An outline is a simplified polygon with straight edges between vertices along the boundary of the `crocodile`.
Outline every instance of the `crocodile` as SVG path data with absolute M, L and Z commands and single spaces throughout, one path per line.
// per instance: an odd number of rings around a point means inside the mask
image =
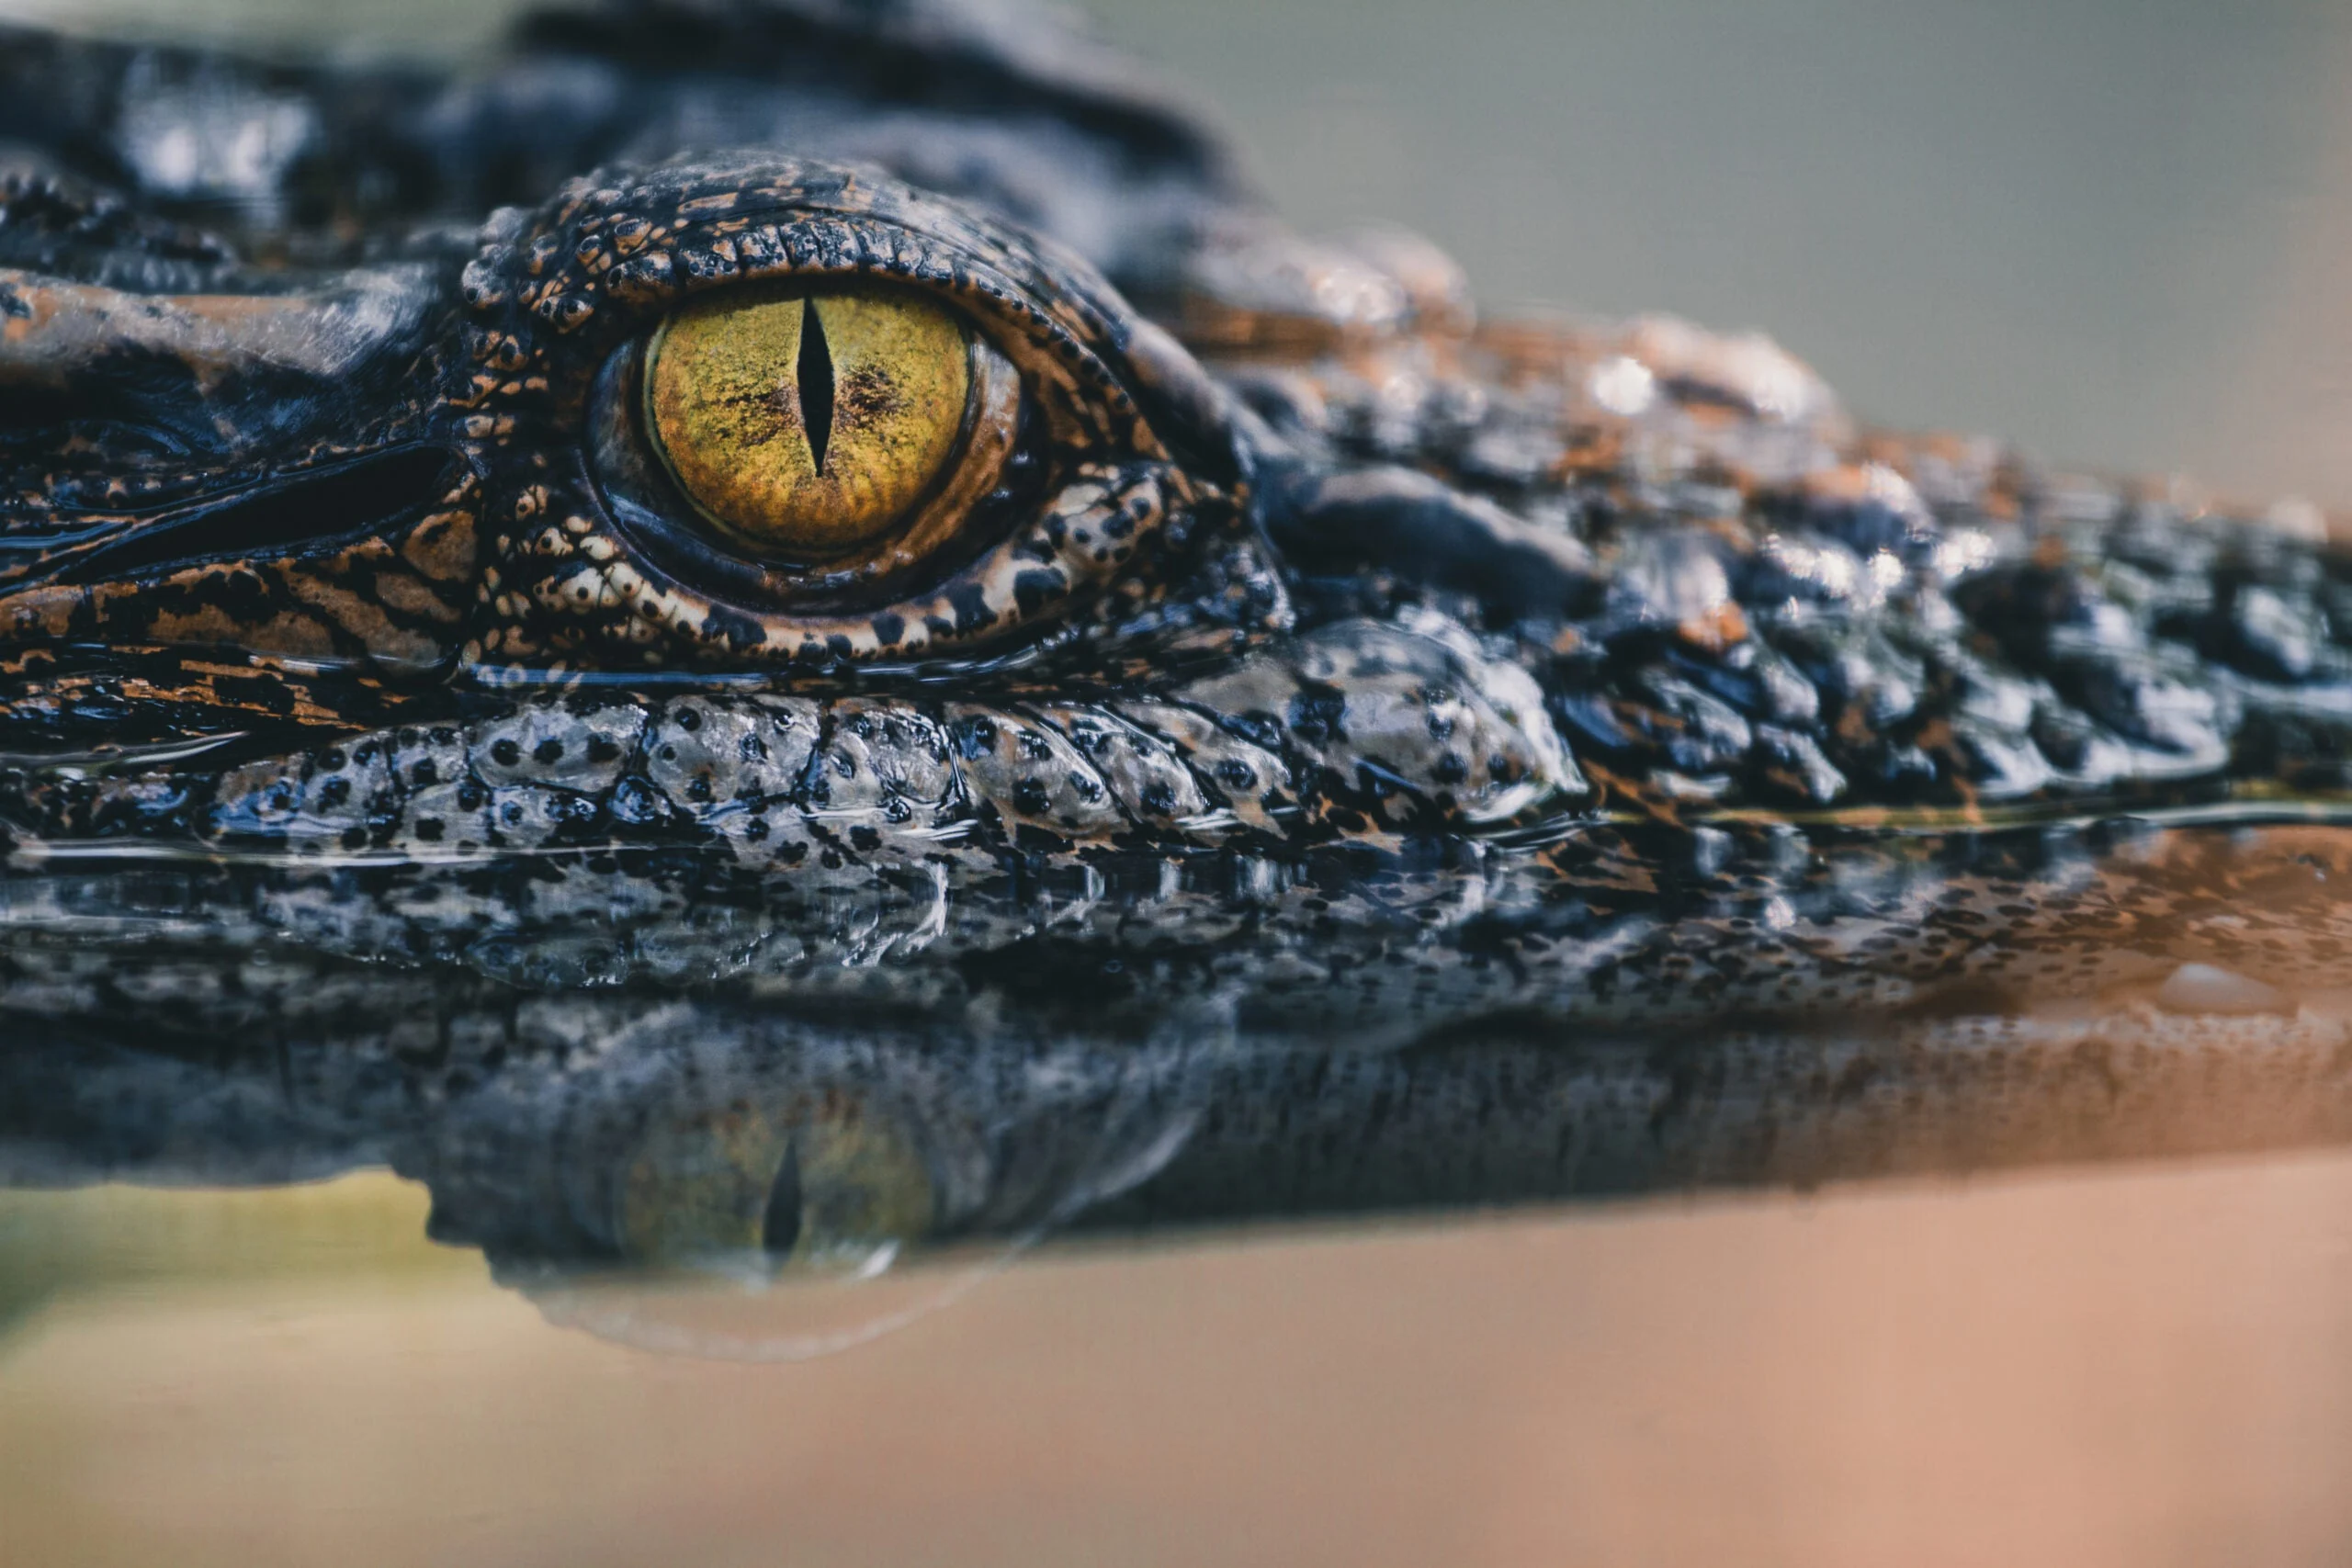
M 438 1235 L 484 1247 L 518 1279 L 581 1260 L 865 1258 L 904 1241 L 2346 1140 L 2352 1038 L 2331 988 L 2352 930 L 2352 551 L 2326 515 L 2049 470 L 2007 444 L 1878 430 L 1770 340 L 1679 321 L 1484 318 L 1441 248 L 1395 229 L 1304 236 L 1266 206 L 1180 96 L 1054 16 L 951 0 L 617 0 L 526 16 L 501 54 L 458 73 L 0 33 L 0 1179 L 290 1180 L 382 1162 L 430 1182 Z

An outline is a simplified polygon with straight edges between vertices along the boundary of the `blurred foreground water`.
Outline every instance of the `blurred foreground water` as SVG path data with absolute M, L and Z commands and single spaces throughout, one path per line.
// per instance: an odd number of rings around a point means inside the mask
M 0 1561 L 15 1563 L 1266 1562 L 2329 1563 L 2352 1541 L 2352 1157 L 2325 1156 L 1627 1209 L 1427 1228 L 1298 1234 L 1128 1255 L 1052 1250 L 886 1340 L 824 1360 L 764 1368 L 648 1355 L 548 1326 L 526 1301 L 491 1286 L 476 1258 L 422 1242 L 422 1194 L 380 1175 L 265 1195 L 95 1193 L 0 1200 L 0 1274 L 11 1292 L 56 1292 L 0 1342 Z

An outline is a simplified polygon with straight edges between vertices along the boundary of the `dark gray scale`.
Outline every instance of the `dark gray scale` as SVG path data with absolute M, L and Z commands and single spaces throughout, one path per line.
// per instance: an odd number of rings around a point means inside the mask
M 1197 788 L 1231 816 L 1238 828 L 1280 839 L 1296 825 L 1297 807 L 1292 773 L 1279 752 L 1236 734 L 1207 713 L 1171 703 L 1129 699 L 1117 704 L 1117 712 L 1143 732 L 1164 739 L 1187 763 Z
M 1066 736 L 1095 771 L 1127 819 L 1147 831 L 1166 831 L 1198 826 L 1209 812 L 1209 802 L 1199 783 L 1170 743 L 1105 708 L 1089 705 L 1041 705 L 1037 715 Z
M 1107 840 L 1128 825 L 1107 782 L 1080 748 L 1049 723 L 1010 710 L 954 704 L 944 716 L 960 776 L 983 818 L 1019 844 L 1025 831 L 1040 835 L 1040 846 Z
M 933 710 L 904 704 L 852 699 L 826 704 L 819 717 L 821 738 L 793 802 L 797 814 L 775 813 L 779 833 L 810 833 L 820 846 L 812 866 L 831 874 L 846 862 L 871 870 L 927 868 L 956 857 L 983 868 L 993 864 L 968 843 L 975 810 L 955 761 L 952 738 Z
M 650 720 L 643 738 L 644 778 L 673 806 L 707 819 L 794 796 L 804 784 L 819 744 L 821 710 L 816 701 L 782 697 L 727 701 L 685 697 L 666 704 Z

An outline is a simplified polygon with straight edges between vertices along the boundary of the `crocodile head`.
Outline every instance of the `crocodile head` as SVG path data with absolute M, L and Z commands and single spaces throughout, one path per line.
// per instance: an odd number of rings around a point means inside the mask
M 1442 254 L 1399 233 L 1306 240 L 1252 202 L 1213 142 L 1130 69 L 1045 24 L 921 5 L 776 4 L 621 6 L 526 21 L 505 59 L 460 81 L 7 37 L 0 59 L 0 999 L 62 1037 L 352 1043 L 463 1089 L 503 1055 L 675 1030 L 740 1043 L 797 1030 L 1004 1042 L 1387 1043 L 1653 1037 L 1699 1022 L 2142 997 L 2188 961 L 2226 966 L 2262 1013 L 2349 935 L 2328 889 L 2352 859 L 2328 830 L 2258 824 L 2335 813 L 2352 750 L 2351 576 L 2312 516 L 2228 517 L 2155 493 L 2041 474 L 2001 446 L 1859 432 L 1812 372 L 1766 342 L 1676 323 L 1479 322 Z M 713 1146 L 707 1077 L 674 1134 L 628 1134 L 691 1166 Z M 725 1135 L 755 1166 L 782 1145 L 752 1120 Z M 2165 827 L 2226 813 L 2237 840 Z M 2257 890 L 2226 931 L 2201 914 Z
M 922 1004 L 1025 973 L 1046 996 L 1066 987 L 1064 944 L 1134 930 L 1188 962 L 1241 947 L 1272 901 L 1310 925 L 1419 931 L 1451 923 L 1486 843 L 1546 835 L 1599 799 L 1547 710 L 1544 682 L 1611 587 L 1572 514 L 1575 485 L 1613 473 L 1582 371 L 1602 344 L 1562 332 L 1478 340 L 1452 264 L 1401 236 L 1305 242 L 1238 197 L 1216 149 L 1117 70 L 1076 49 L 1007 51 L 951 14 L 881 13 L 847 31 L 789 6 L 698 12 L 689 49 L 662 6 L 532 22 L 503 69 L 459 85 L 306 75 L 18 39 L 17 85 L 38 98 L 59 53 L 174 81 L 161 98 L 32 106 L 52 152 L 20 156 L 6 191 L 6 556 L 0 558 L 0 747 L 11 757 L 13 860 L 57 874 L 138 843 L 220 885 L 184 900 L 234 941 L 451 964 L 535 987 L 802 973 Z M 224 194 L 198 152 L 283 112 L 309 129 L 264 186 Z M 1456 483 L 1473 449 L 1517 464 L 1534 517 Z M 1769 418 L 1808 431 L 1828 405 L 1792 361 L 1744 350 L 1795 401 Z M 175 190 L 145 141 L 160 104 L 178 104 L 192 164 Z M 1737 608 L 1724 597 L 1673 612 L 1702 643 L 1722 644 Z M 110 168 L 70 134 L 76 115 L 113 114 Z M 1136 989 L 1114 951 L 1083 962 L 1088 991 Z M 1691 400 L 1750 394 L 1706 380 L 1706 344 L 1684 344 Z M 524 130 L 529 152 L 496 186 L 485 163 Z M 629 107 L 615 123 L 570 111 L 582 96 Z

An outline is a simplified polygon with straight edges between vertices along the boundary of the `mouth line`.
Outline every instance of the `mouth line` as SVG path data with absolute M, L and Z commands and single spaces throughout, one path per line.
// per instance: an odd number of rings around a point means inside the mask
M 156 515 L 45 540 L 48 548 L 88 543 L 89 547 L 63 556 L 52 569 L 31 573 L 30 582 L 77 587 L 130 576 L 161 575 L 209 561 L 298 553 L 359 537 L 380 536 L 395 521 L 422 510 L 445 490 L 456 455 L 433 445 L 401 445 L 290 475 L 267 479 Z

